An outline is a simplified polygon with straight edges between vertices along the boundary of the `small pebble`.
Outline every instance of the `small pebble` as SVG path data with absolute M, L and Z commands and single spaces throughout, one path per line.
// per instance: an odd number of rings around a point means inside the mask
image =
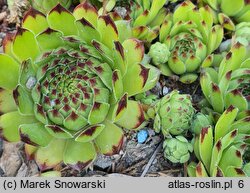
M 169 92 L 169 88 L 165 86 L 164 86 L 162 91 L 164 96 L 168 94 Z
M 127 14 L 127 12 L 126 8 L 122 7 L 117 7 L 115 8 L 114 8 L 117 13 L 123 18 L 125 18 Z
M 35 85 L 37 81 L 35 77 L 31 76 L 31 78 L 30 76 L 26 83 L 26 87 L 29 89 L 32 89 Z
M 139 143 L 141 144 L 145 142 L 148 137 L 148 132 L 145 130 L 140 130 L 137 135 L 138 144 Z

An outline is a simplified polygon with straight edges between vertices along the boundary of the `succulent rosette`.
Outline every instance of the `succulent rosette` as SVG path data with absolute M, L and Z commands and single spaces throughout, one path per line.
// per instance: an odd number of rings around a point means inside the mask
M 160 99 L 157 103 L 153 105 L 153 108 L 150 108 L 148 113 L 150 117 L 154 117 L 154 128 L 156 132 L 160 132 L 161 131 L 165 137 L 168 137 L 172 135 L 178 135 L 186 133 L 190 127 L 191 122 L 193 118 L 195 111 L 195 109 L 193 108 L 190 95 L 183 94 L 179 94 L 178 91 L 174 90 L 169 94 Z
M 188 161 L 190 157 L 190 154 L 193 150 L 193 145 L 190 143 L 188 141 L 185 137 L 181 136 L 176 136 L 175 138 L 171 138 L 165 139 L 163 146 L 164 152 L 164 156 L 173 163 L 184 163 Z
M 192 122 L 190 130 L 196 135 L 199 135 L 201 131 L 201 130 L 203 127 L 207 127 L 211 125 L 212 125 L 212 121 L 210 117 L 209 116 L 202 113 L 197 113 L 195 116 L 194 120 Z
M 245 112 L 249 110 L 249 96 L 243 95 L 245 87 L 241 85 L 249 85 L 250 77 L 250 58 L 247 57 L 248 52 L 246 47 L 238 42 L 233 45 L 231 49 L 226 55 L 219 65 L 218 72 L 213 68 L 204 68 L 202 71 L 200 81 L 201 87 L 206 100 L 211 106 L 206 105 L 204 106 L 211 109 L 215 112 L 220 114 L 224 112 L 225 109 L 232 105 L 238 108 L 241 113 Z
M 247 56 L 250 57 L 250 22 L 243 22 L 239 24 L 236 27 L 235 34 L 233 38 L 233 43 L 237 43 L 238 42 L 245 46 L 247 49 Z
M 47 13 L 54 7 L 59 3 L 63 6 L 63 7 L 68 8 L 71 6 L 72 2 L 72 0 L 29 0 L 31 5 L 32 5 L 32 7 L 36 9 L 45 14 Z
M 249 175 L 249 168 L 243 159 L 243 156 L 246 151 L 249 140 L 250 129 L 249 126 L 249 116 L 236 121 L 235 119 L 239 118 L 239 109 L 235 107 L 231 106 L 225 110 L 218 120 L 214 128 L 211 126 L 205 126 L 201 128 L 200 134 L 195 136 L 194 143 L 194 151 L 199 163 L 191 162 L 188 167 L 188 172 L 189 176 L 194 177 L 236 177 L 241 177 Z
M 201 0 L 205 3 L 209 5 L 217 12 L 218 20 L 226 29 L 231 30 L 235 30 L 235 24 L 237 24 L 243 22 L 250 22 L 250 2 L 247 0 L 237 0 L 233 1 L 229 0 Z
M 118 31 L 114 22 L 109 15 L 98 16 L 97 10 L 89 3 L 85 2 L 76 7 L 72 14 L 59 4 L 52 9 L 46 16 L 40 12 L 31 8 L 25 16 L 22 25 L 14 36 L 8 36 L 4 42 L 4 54 L 0 54 L 0 114 L 0 125 L 2 138 L 8 141 L 17 141 L 21 140 L 26 143 L 26 151 L 28 155 L 35 158 L 41 170 L 46 170 L 54 167 L 60 163 L 64 163 L 78 169 L 83 169 L 93 161 L 98 153 L 112 155 L 120 151 L 124 138 L 122 127 L 128 129 L 137 129 L 144 125 L 145 120 L 142 106 L 137 102 L 129 99 L 129 97 L 146 91 L 152 88 L 158 80 L 159 73 L 154 67 L 140 65 L 144 55 L 143 43 L 136 39 L 127 39 L 120 42 Z
M 223 38 L 223 30 L 222 26 L 218 25 L 213 26 L 213 21 L 212 10 L 207 6 L 199 9 L 190 1 L 185 1 L 179 5 L 173 14 L 168 14 L 160 28 L 159 39 L 160 43 L 167 45 L 170 53 L 168 61 L 160 64 L 156 64 L 161 70 L 163 75 L 170 76 L 174 74 L 180 76 L 180 81 L 187 84 L 195 81 L 198 77 L 197 73 L 200 66 L 210 66 L 211 64 L 212 53 L 218 48 Z M 151 45 L 150 52 L 155 53 L 154 49 L 159 49 L 155 45 Z M 169 55 L 167 51 L 165 55 Z M 154 56 L 152 56 L 153 60 L 154 63 Z
M 125 18 L 127 19 L 131 22 L 133 38 L 134 37 L 147 42 L 151 42 L 156 38 L 157 38 L 159 34 L 160 26 L 162 23 L 167 14 L 167 9 L 163 6 L 166 2 L 166 0 L 140 0 L 136 1 L 130 1 L 130 11 L 128 12 L 128 16 Z

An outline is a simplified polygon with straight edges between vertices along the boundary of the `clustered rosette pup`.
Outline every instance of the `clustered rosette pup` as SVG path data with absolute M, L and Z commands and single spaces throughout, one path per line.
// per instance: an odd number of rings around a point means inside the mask
M 243 156 L 249 144 L 250 133 L 249 128 L 249 123 L 250 117 L 241 118 L 238 113 L 239 109 L 230 105 L 223 113 L 218 120 L 215 126 L 203 124 L 199 131 L 196 129 L 196 135 L 194 139 L 194 150 L 195 154 L 198 159 L 199 163 L 191 162 L 188 167 L 188 172 L 189 176 L 196 177 L 206 177 L 210 176 L 219 177 L 237 177 L 248 176 L 250 173 L 249 167 L 250 163 L 243 163 Z
M 143 109 L 139 102 L 130 100 L 131 96 L 144 92 L 152 88 L 158 80 L 159 72 L 155 67 L 140 65 L 144 55 L 144 47 L 142 42 L 133 38 L 121 40 L 116 25 L 109 15 L 98 16 L 97 10 L 87 2 L 83 2 L 71 13 L 58 3 L 46 16 L 32 7 L 24 17 L 22 27 L 18 29 L 14 36 L 7 36 L 4 42 L 4 54 L 0 54 L 0 90 L 0 125 L 2 137 L 8 141 L 17 141 L 21 140 L 26 143 L 25 149 L 28 155 L 35 158 L 41 170 L 46 170 L 54 167 L 60 163 L 64 163 L 80 170 L 89 165 L 96 157 L 97 153 L 108 155 L 119 153 L 124 139 L 122 127 L 128 129 L 137 129 L 143 126 L 145 121 Z
M 198 78 L 197 74 L 201 66 L 204 67 L 212 66 L 211 59 L 213 57 L 213 53 L 219 46 L 224 36 L 223 27 L 220 25 L 214 25 L 212 10 L 209 6 L 198 8 L 190 1 L 183 1 L 174 12 L 167 15 L 160 29 L 159 38 L 159 42 L 152 45 L 149 52 L 149 56 L 151 57 L 154 64 L 160 68 L 163 75 L 170 76 L 174 74 L 180 76 L 180 81 L 187 84 L 192 83 Z
M 250 1 L 248 0 L 233 0 L 235 1 L 229 0 L 200 0 L 201 2 L 209 5 L 215 12 L 215 14 L 216 18 L 221 25 L 223 25 L 224 28 L 228 30 L 235 30 L 235 25 L 242 22 L 250 22 Z
M 161 132 L 165 138 L 163 146 L 164 150 L 164 156 L 172 162 L 175 163 L 184 163 L 188 161 L 190 157 L 190 152 L 193 152 L 193 147 L 185 137 L 184 137 L 187 133 L 191 125 L 192 120 L 195 113 L 195 109 L 193 108 L 191 100 L 191 96 L 186 94 L 179 94 L 177 90 L 173 91 L 151 105 L 147 112 L 148 116 L 154 120 L 153 128 L 157 133 Z

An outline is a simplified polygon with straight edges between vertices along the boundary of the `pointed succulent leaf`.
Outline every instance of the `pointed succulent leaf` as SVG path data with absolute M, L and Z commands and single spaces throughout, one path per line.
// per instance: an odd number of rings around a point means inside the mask
M 224 151 L 220 161 L 219 166 L 222 170 L 223 171 L 227 171 L 227 168 L 231 166 L 237 167 L 241 167 L 243 163 L 242 155 L 240 151 L 234 146 L 232 146 L 230 147 Z
M 12 91 L 7 90 L 0 88 L 0 114 L 8 113 L 9 112 L 16 111 L 17 109 L 15 102 L 12 96 Z
M 50 28 L 57 30 L 61 32 L 66 36 L 73 35 L 78 35 L 78 31 L 74 22 L 75 20 L 74 16 L 62 6 L 59 3 L 57 6 L 52 9 L 49 13 L 47 18 Z M 62 23 L 63 20 L 63 25 Z
M 125 60 L 125 53 L 124 49 L 122 45 L 119 41 L 115 41 L 113 46 L 114 58 L 114 69 L 120 70 L 118 71 L 120 72 L 122 76 L 123 75 L 126 73 L 127 67 L 127 62 L 129 62 Z
M 96 29 L 97 25 L 97 22 L 98 14 L 96 9 L 89 3 L 87 2 L 89 1 L 84 1 L 84 2 L 78 5 L 74 10 L 73 14 L 77 21 L 78 20 L 79 20 L 83 18 L 93 25 Z
M 20 125 L 19 130 L 21 138 L 22 141 L 28 144 L 35 146 L 43 146 L 43 147 L 47 146 L 52 139 L 52 137 L 47 131 L 42 123 L 33 123 L 31 124 L 24 124 Z
M 138 94 L 142 92 L 144 87 L 147 83 L 149 80 L 152 81 L 157 81 L 158 75 L 158 73 L 154 74 L 156 77 L 155 79 L 150 80 L 149 78 L 150 75 L 152 75 L 152 69 L 146 67 L 142 65 L 134 65 L 130 67 L 128 67 L 127 72 L 124 76 L 123 78 L 123 82 L 124 92 L 127 92 L 129 96 L 134 96 L 132 95 Z
M 90 165 L 92 162 L 96 157 L 96 151 L 94 145 L 91 143 L 86 143 L 78 142 L 71 140 L 69 140 L 66 145 L 65 148 L 64 154 L 63 155 L 63 159 L 64 163 L 70 165 L 71 167 L 80 171 Z
M 53 168 L 59 164 L 63 161 L 63 155 L 65 150 L 66 142 L 65 140 L 59 139 L 54 139 L 45 147 L 39 147 L 35 154 L 35 159 L 41 171 L 47 170 Z
M 214 110 L 217 112 L 222 113 L 224 110 L 224 105 L 223 94 L 220 89 L 218 85 L 214 83 L 211 83 L 210 88 L 211 86 L 211 92 L 210 97 L 211 105 L 212 105 Z
M 105 127 L 101 133 L 99 134 L 95 140 L 95 144 L 97 145 L 99 152 L 105 155 L 111 155 L 118 154 L 120 151 L 122 147 L 124 138 L 122 129 L 114 124 L 108 121 L 105 121 L 104 123 Z
M 219 23 L 226 29 L 232 31 L 236 30 L 235 29 L 235 25 L 231 19 L 226 15 L 222 13 L 219 13 L 218 16 Z
M 19 74 L 19 84 L 25 89 L 29 92 L 32 90 L 36 83 L 37 82 L 36 77 L 35 68 L 31 59 L 29 59 L 22 62 Z
M 98 21 L 97 29 L 99 32 L 101 37 L 101 41 L 110 49 L 114 48 L 113 47 L 113 43 L 114 41 L 118 41 L 118 31 L 116 26 L 114 22 L 109 15 L 105 15 L 107 16 L 99 16 Z
M 76 21 L 76 25 L 78 29 L 80 37 L 87 43 L 90 44 L 93 39 L 97 39 L 95 40 L 100 41 L 100 34 L 95 28 L 93 25 L 83 18 L 81 19 Z
M 150 18 L 150 11 L 148 10 L 146 10 L 138 16 L 135 20 L 133 25 L 136 27 L 137 26 L 143 26 L 147 25 Z
M 209 102 L 210 102 L 210 95 L 211 91 L 210 88 L 211 88 L 210 86 L 212 82 L 210 75 L 206 72 L 203 71 L 201 74 L 200 78 L 200 82 L 201 88 L 203 92 L 204 95 Z
M 38 121 L 32 116 L 25 116 L 21 115 L 18 111 L 13 111 L 0 116 L 0 123 L 1 135 L 5 140 L 13 142 L 16 142 L 20 140 L 19 131 L 18 132 L 19 125 L 24 124 L 35 123 Z
M 21 114 L 28 115 L 34 115 L 33 107 L 33 103 L 31 95 L 23 86 L 19 85 L 18 85 L 16 89 L 13 92 L 13 96 L 19 111 L 20 111 Z
M 96 40 L 92 40 L 92 44 L 96 49 L 99 53 L 105 62 L 106 61 L 112 68 L 114 65 L 114 60 L 112 56 L 113 56 L 112 52 L 107 46 L 100 42 Z
M 14 55 L 12 49 L 13 43 L 12 45 L 15 35 L 14 33 L 8 33 L 2 41 L 3 48 L 3 52 L 8 55 L 14 57 Z
M 91 125 L 100 123 L 105 120 L 106 117 L 108 113 L 110 106 L 111 105 L 107 103 L 103 103 L 95 102 L 92 108 L 88 118 L 88 121 Z
M 86 128 L 78 134 L 77 133 L 77 137 L 74 139 L 78 142 L 80 142 L 84 143 L 93 141 L 102 131 L 104 129 L 105 125 L 100 124 L 96 125 L 90 126 Z
M 196 177 L 208 177 L 208 176 L 207 172 L 203 164 L 201 163 L 203 162 L 199 162 L 196 167 Z
M 182 3 L 181 3 L 179 7 L 175 10 L 173 17 L 174 24 L 175 23 L 176 23 L 180 21 L 186 21 L 188 20 L 187 13 L 195 7 L 193 3 L 190 1 L 186 1 Z
M 216 173 L 216 168 L 217 168 L 223 154 L 223 152 L 227 147 L 233 143 L 235 138 L 236 138 L 238 131 L 236 130 L 234 130 L 228 133 L 222 138 L 217 141 L 216 142 L 213 148 L 212 156 L 211 160 L 210 169 L 210 174 L 212 174 Z
M 50 28 L 47 28 L 47 29 L 41 32 L 36 38 L 39 45 L 42 51 L 49 51 L 62 46 L 64 45 L 64 43 L 61 37 L 62 37 L 62 33 L 61 33 Z
M 112 89 L 114 93 L 114 97 L 116 101 L 122 97 L 123 91 L 123 84 L 121 72 L 119 70 L 115 70 L 112 75 Z
M 123 42 L 122 45 L 124 49 L 126 61 L 128 62 L 128 68 L 132 67 L 132 66 L 141 62 L 144 56 L 144 47 L 142 42 L 136 39 L 128 39 Z
M 185 84 L 190 84 L 196 81 L 198 77 L 198 75 L 194 73 L 187 73 L 183 75 L 182 74 L 179 80 L 181 82 Z
M 246 175 L 244 171 L 240 168 L 232 166 L 230 167 L 228 167 L 225 173 L 226 176 L 235 177 L 246 177 Z
M 211 126 L 207 127 L 202 128 L 199 139 L 199 147 L 200 157 L 203 163 L 205 168 L 206 168 L 208 172 L 209 170 L 211 159 L 213 143 L 213 130 Z
M 220 138 L 224 136 L 229 132 L 230 126 L 234 121 L 237 115 L 238 111 L 238 109 L 232 106 L 230 106 L 221 116 L 217 122 L 216 126 L 215 127 L 215 141 L 219 140 Z
M 194 162 L 193 162 L 189 163 L 189 164 L 187 168 L 187 172 L 189 177 L 196 177 L 196 165 L 198 165 Z
M 17 62 L 12 58 L 9 56 L 5 54 L 0 54 L 0 69 L 1 67 L 0 76 L 0 87 L 7 89 L 12 90 L 16 87 L 18 80 L 18 76 L 19 66 Z
M 13 51 L 18 60 L 21 61 L 28 59 L 28 58 L 35 59 L 39 56 L 40 52 L 37 42 L 33 33 L 28 30 L 21 28 L 19 28 L 14 39 L 13 44 Z
M 38 148 L 38 147 L 27 144 L 24 145 L 24 149 L 26 156 L 27 160 L 33 160 L 34 158 L 34 156 Z
M 122 116 L 116 123 L 121 126 L 127 129 L 136 129 L 143 125 L 145 118 L 143 110 L 141 104 L 138 103 L 138 102 L 130 100 L 128 100 L 127 105 L 127 109 L 126 107 L 125 112 Z M 130 120 L 128 123 L 128 116 Z
M 238 108 L 240 110 L 238 111 L 243 111 L 248 109 L 248 102 L 241 92 L 240 90 L 236 89 L 234 90 L 233 90 L 229 92 L 225 95 L 225 106 L 227 109 L 230 105 L 234 105 L 233 106 Z
M 25 15 L 23 19 L 22 26 L 22 27 L 31 31 L 36 35 L 45 30 L 48 28 L 48 24 L 46 18 L 46 16 L 42 13 L 38 11 L 31 7 Z
M 73 137 L 73 136 L 70 132 L 63 128 L 59 126 L 55 125 L 45 125 L 45 127 L 50 135 L 58 139 L 69 139 Z
M 238 120 L 239 121 L 236 121 L 232 124 L 230 129 L 232 130 L 234 129 L 238 129 L 238 132 L 244 134 L 250 134 L 249 127 L 250 120 L 250 116 L 248 114 L 248 116 Z M 237 116 L 238 118 L 238 115 Z

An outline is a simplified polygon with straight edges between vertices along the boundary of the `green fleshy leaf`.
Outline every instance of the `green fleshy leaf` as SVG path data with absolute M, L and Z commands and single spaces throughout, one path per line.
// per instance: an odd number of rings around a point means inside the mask
M 20 125 L 19 129 L 21 138 L 21 140 L 25 142 L 26 143 L 33 145 L 43 146 L 47 146 L 50 142 L 52 140 L 52 136 L 48 133 L 44 126 L 44 124 L 40 123 L 35 123 L 31 124 L 24 124 Z
M 46 29 L 46 30 L 41 33 L 36 37 L 39 45 L 42 51 L 47 51 L 55 49 L 64 45 L 64 42 L 61 37 L 62 37 L 62 33 L 49 28 Z
M 84 1 L 83 3 L 78 5 L 74 10 L 73 14 L 76 19 L 79 20 L 83 18 L 93 25 L 95 27 L 97 27 L 97 21 L 98 15 L 97 11 L 94 6 L 93 6 L 89 3 L 87 2 L 89 1 Z
M 202 128 L 200 135 L 199 142 L 199 147 L 200 157 L 204 165 L 207 170 L 208 171 L 209 171 L 211 159 L 212 150 L 213 146 L 213 130 L 211 126 L 210 126 L 206 128 Z
M 35 159 L 41 171 L 47 170 L 53 168 L 57 165 L 61 163 L 63 160 L 63 153 L 64 155 L 65 146 L 67 142 L 66 140 L 58 139 L 53 139 L 49 144 L 48 146 L 44 147 L 40 147 L 37 151 L 35 155 Z
M 146 81 L 149 81 L 149 77 L 150 75 L 152 78 L 151 70 L 150 72 L 151 69 L 142 65 L 137 65 L 139 64 L 128 67 L 127 72 L 124 76 L 123 78 L 123 82 L 124 92 L 127 92 L 129 96 L 132 96 L 143 92 L 144 91 L 144 87 L 148 82 Z M 150 81 L 155 80 L 156 82 L 158 77 L 154 80 L 154 79 L 151 79 Z M 158 73 L 153 76 L 157 75 L 158 76 Z M 152 83 L 151 81 L 150 83 Z
M 59 126 L 55 125 L 46 125 L 45 127 L 49 133 L 51 135 L 58 139 L 69 139 L 73 137 L 73 136 L 70 132 Z
M 216 141 L 227 134 L 230 130 L 230 127 L 231 125 L 234 121 L 237 115 L 238 111 L 238 109 L 232 106 L 230 106 L 220 117 L 215 127 L 215 141 Z
M 127 107 L 127 103 L 128 99 L 127 93 L 125 93 L 115 104 L 111 105 L 110 110 L 108 115 L 108 119 L 114 121 L 116 121 L 120 119 L 126 111 Z
M 121 126 L 127 129 L 137 129 L 144 125 L 143 122 L 144 124 L 145 119 L 143 110 L 141 104 L 135 101 L 129 100 L 128 99 L 127 107 L 125 110 L 124 114 L 122 116 L 116 123 Z
M 76 141 L 86 143 L 84 142 L 89 142 L 93 140 L 101 133 L 105 126 L 106 125 L 98 124 L 100 125 L 96 125 L 90 126 L 82 131 L 82 132 L 79 133 L 75 139 Z
M 81 19 L 76 21 L 76 25 L 79 31 L 79 35 L 86 43 L 90 44 L 93 39 L 97 39 L 95 40 L 100 41 L 100 35 L 98 31 L 86 20 L 85 19 Z
M 203 162 L 199 162 L 196 167 L 196 177 L 208 177 L 208 176 L 207 172 L 203 164 L 201 163 Z
M 16 111 L 17 109 L 17 107 L 13 98 L 12 91 L 7 90 L 3 89 L 0 88 L 0 114 L 9 113 L 7 112 Z
M 34 115 L 34 104 L 31 95 L 23 86 L 19 85 L 18 85 L 16 89 L 13 92 L 13 96 L 15 100 L 17 107 L 18 105 L 18 110 L 19 110 L 21 114 L 28 115 Z
M 38 121 L 32 116 L 25 116 L 21 115 L 18 111 L 14 111 L 14 112 L 7 113 L 1 116 L 0 117 L 0 122 L 1 134 L 5 140 L 9 141 L 14 142 L 20 141 L 20 138 L 18 129 L 21 124 L 26 124 L 35 123 Z
M 47 28 L 48 28 L 48 24 L 46 18 L 46 16 L 40 12 L 31 7 L 27 13 L 25 15 L 23 20 L 22 27 L 31 31 L 36 35 L 43 31 Z
M 113 70 L 112 79 L 112 89 L 114 96 L 114 97 L 116 101 L 122 97 L 123 91 L 123 87 L 122 76 L 119 70 L 115 70 L 114 72 Z
M 96 144 L 100 153 L 107 155 L 111 155 L 118 154 L 123 144 L 123 140 L 124 138 L 122 129 L 114 124 L 108 121 L 105 121 L 104 123 L 105 127 L 102 132 L 98 136 L 95 140 L 95 144 Z
M 80 171 L 82 170 L 92 163 L 96 157 L 97 156 L 95 148 L 93 144 L 91 143 L 84 143 L 78 142 L 71 140 L 70 139 L 67 143 L 63 157 L 63 159 L 64 163 L 69 165 L 75 169 L 79 170 Z
M 230 168 L 229 166 L 225 172 L 225 175 L 228 177 L 246 177 L 246 175 L 244 171 L 240 168 L 239 168 L 232 166 Z
M 142 42 L 136 39 L 131 39 L 133 38 L 126 40 L 122 43 L 123 49 L 124 47 L 125 57 L 126 62 L 127 60 L 128 69 L 134 65 L 140 63 L 142 60 L 144 56 L 144 47 Z
M 16 34 L 13 44 L 13 51 L 15 55 L 18 59 L 19 61 L 23 61 L 28 59 L 30 58 L 33 60 L 37 58 L 39 56 L 40 52 L 37 42 L 33 33 L 25 29 L 19 28 Z
M 102 43 L 96 40 L 92 40 L 92 44 L 96 49 L 99 53 L 105 62 L 107 62 L 111 67 L 112 69 L 114 65 L 113 55 L 112 51 L 106 46 Z
M 190 177 L 196 177 L 196 165 L 198 165 L 194 162 L 192 162 L 188 165 L 187 169 L 188 175 Z
M 114 69 L 119 70 L 123 76 L 125 74 L 127 69 L 127 65 L 125 59 L 125 54 L 124 49 L 122 45 L 119 41 L 115 41 L 117 42 L 114 42 L 113 48 L 114 62 Z
M 101 103 L 95 102 L 93 106 L 89 115 L 88 120 L 89 124 L 91 124 L 91 125 L 100 123 L 105 120 L 106 117 L 108 113 L 110 106 L 110 104 L 106 103 Z
M 98 19 L 97 29 L 100 34 L 101 38 L 101 42 L 106 45 L 109 49 L 112 49 L 113 47 L 113 43 L 114 41 L 118 41 L 118 31 L 114 22 L 109 15 L 102 15 L 104 16 L 100 16 Z
M 224 151 L 220 161 L 219 166 L 222 170 L 223 171 L 225 172 L 226 171 L 228 167 L 232 166 L 237 167 L 242 167 L 243 162 L 242 155 L 238 148 L 234 147 L 236 146 L 232 146 L 230 147 Z
M 73 15 L 63 7 L 59 4 L 51 10 L 47 17 L 48 22 L 50 27 L 55 30 L 57 30 L 61 32 L 66 36 L 73 35 L 78 35 L 78 31 L 75 24 L 75 19 Z
M 77 114 L 76 112 L 72 111 L 69 115 L 63 122 L 63 124 L 65 127 L 66 128 L 73 131 L 76 131 L 82 128 L 87 124 L 87 120 L 83 117 L 82 116 Z
M 19 66 L 17 62 L 12 58 L 9 56 L 4 54 L 0 54 L 0 69 L 1 67 L 0 74 L 0 87 L 4 88 L 5 89 L 13 90 L 16 86 L 18 82 L 18 76 Z

